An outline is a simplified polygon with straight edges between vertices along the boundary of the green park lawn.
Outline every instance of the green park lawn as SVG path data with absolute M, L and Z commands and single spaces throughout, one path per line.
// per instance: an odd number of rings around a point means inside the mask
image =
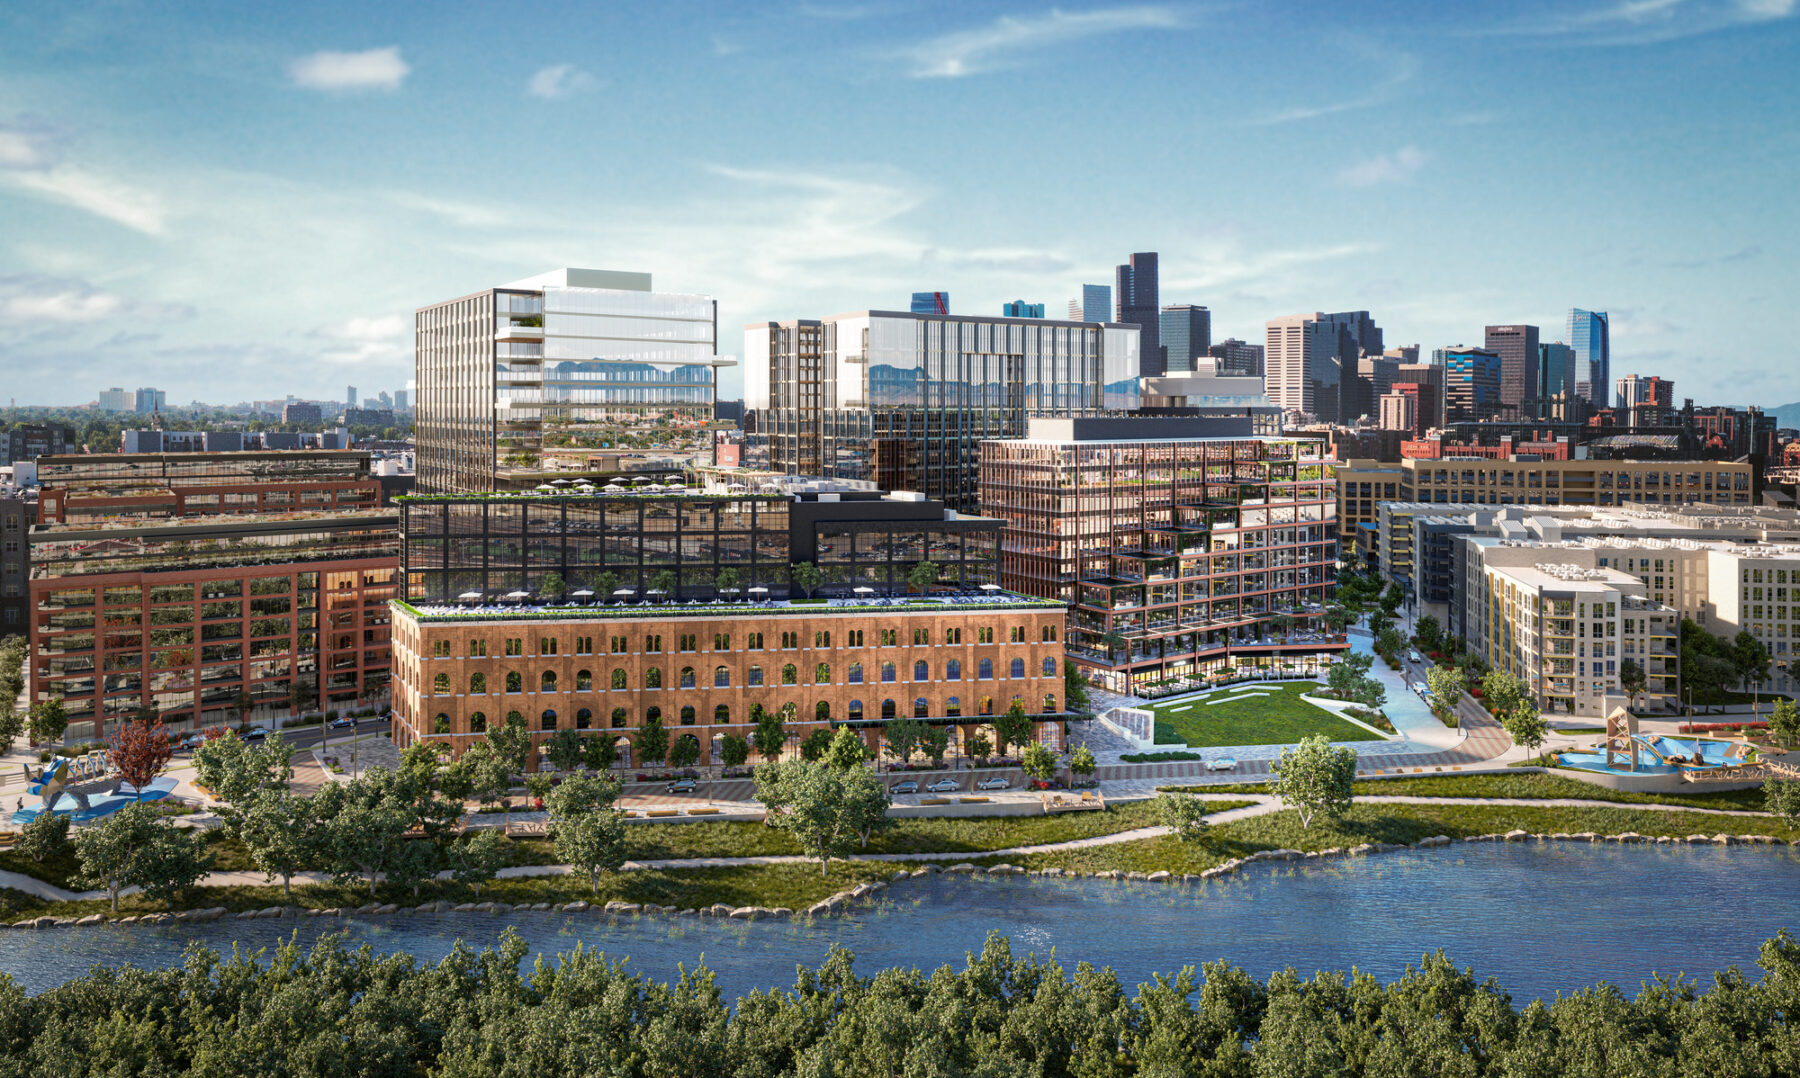
M 1156 744 L 1184 744 L 1190 747 L 1209 747 L 1292 743 L 1319 733 L 1333 741 L 1374 741 L 1378 736 L 1299 698 L 1321 687 L 1314 682 L 1292 682 L 1279 685 L 1255 686 L 1253 691 L 1269 691 L 1268 696 L 1212 704 L 1193 699 L 1153 705 Z M 1234 695 L 1234 690 L 1218 690 L 1206 698 L 1220 701 Z

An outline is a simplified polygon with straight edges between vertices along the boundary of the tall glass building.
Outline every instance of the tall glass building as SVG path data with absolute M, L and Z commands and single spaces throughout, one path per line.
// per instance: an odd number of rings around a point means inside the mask
M 1112 289 L 1110 285 L 1083 284 L 1081 298 L 1069 301 L 1069 321 L 1104 323 L 1113 318 Z
M 1200 357 L 1210 358 L 1210 313 L 1207 307 L 1191 305 L 1170 305 L 1163 308 L 1160 314 L 1160 346 L 1163 350 L 1164 373 L 1190 372 L 1199 369 L 1197 362 Z
M 736 361 L 716 354 L 716 301 L 705 295 L 652 292 L 650 274 L 566 268 L 419 309 L 415 315 L 417 464 L 419 489 L 439 492 L 507 490 L 534 487 L 553 474 L 616 470 L 619 454 L 654 452 L 678 457 L 709 452 L 718 368 Z
M 1607 403 L 1608 390 L 1611 385 L 1609 318 L 1606 312 L 1571 308 L 1568 319 L 1568 342 L 1575 352 L 1576 366 L 1577 394 L 1602 409 Z
M 1154 252 L 1138 252 L 1131 255 L 1128 262 L 1117 267 L 1115 273 L 1117 322 L 1124 324 L 1140 326 L 1140 375 L 1155 376 L 1163 373 L 1160 339 L 1160 318 L 1158 254 Z

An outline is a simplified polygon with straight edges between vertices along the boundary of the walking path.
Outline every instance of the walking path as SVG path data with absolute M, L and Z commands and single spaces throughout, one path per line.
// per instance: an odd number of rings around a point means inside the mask
M 976 858 L 1007 857 L 1057 853 L 1152 839 L 1172 833 L 1168 827 L 1155 826 L 1060 842 L 987 850 L 863 854 L 853 855 L 847 860 L 885 863 L 918 861 L 964 861 Z M 1484 805 L 1524 807 L 1580 807 L 1615 808 L 1737 817 L 1765 817 L 1770 814 L 1744 810 L 1710 809 L 1652 803 L 1626 803 L 1573 798 L 1514 798 L 1426 797 L 1402 795 L 1356 796 L 1357 804 Z M 811 863 L 813 859 L 799 855 L 764 855 L 679 858 L 625 862 L 621 871 L 684 869 Z M 1279 798 L 1265 793 L 1191 794 L 1202 801 L 1250 801 L 1255 803 L 1211 814 L 1207 818 L 1211 824 L 1224 824 L 1274 813 L 1284 809 Z M 50 902 L 105 899 L 104 891 L 72 892 L 21 873 L 0 870 L 0 886 L 23 891 Z M 231 871 L 210 873 L 198 886 L 268 886 L 269 880 L 258 872 Z M 529 878 L 571 874 L 575 869 L 568 865 L 513 866 L 499 871 L 499 878 Z M 324 882 L 329 878 L 316 872 L 294 877 L 294 883 Z M 448 871 L 438 877 L 448 879 Z

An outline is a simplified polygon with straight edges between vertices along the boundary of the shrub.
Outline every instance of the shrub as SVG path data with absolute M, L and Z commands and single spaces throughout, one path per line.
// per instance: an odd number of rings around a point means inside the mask
M 1132 763 L 1146 763 L 1188 761 L 1197 761 L 1205 758 L 1202 754 L 1186 751 L 1162 751 L 1144 753 L 1122 754 L 1120 758 L 1123 762 Z

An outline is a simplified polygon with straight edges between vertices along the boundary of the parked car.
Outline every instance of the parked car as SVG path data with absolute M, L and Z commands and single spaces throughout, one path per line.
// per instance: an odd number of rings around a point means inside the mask
M 917 794 L 919 786 L 916 780 L 909 779 L 898 783 L 893 786 L 890 791 L 891 794 Z
M 1003 776 L 993 776 L 979 783 L 976 788 L 982 790 L 1005 790 L 1010 788 L 1010 781 Z
M 679 778 L 667 785 L 667 792 L 671 794 L 680 793 L 693 793 L 698 786 L 695 778 Z
M 1236 759 L 1231 757 L 1217 757 L 1206 762 L 1206 770 L 1211 771 L 1230 771 L 1235 770 L 1237 763 Z
M 267 728 L 261 727 L 253 727 L 241 734 L 243 740 L 258 740 L 266 738 L 269 732 Z
M 336 729 L 355 728 L 356 724 L 356 719 L 347 716 L 330 721 L 328 725 L 330 729 Z
M 936 793 L 955 792 L 960 788 L 958 781 L 951 778 L 944 778 L 932 783 L 927 787 L 927 791 Z
M 192 750 L 196 748 L 207 739 L 204 734 L 196 733 L 183 738 L 179 743 L 178 748 L 182 750 Z
M 1415 664 L 1423 662 L 1420 654 L 1415 650 L 1413 651 L 1409 651 L 1408 659 Z
M 1422 698 L 1429 698 L 1430 690 L 1426 683 L 1421 682 L 1419 683 L 1414 683 L 1412 687 L 1413 691 Z

